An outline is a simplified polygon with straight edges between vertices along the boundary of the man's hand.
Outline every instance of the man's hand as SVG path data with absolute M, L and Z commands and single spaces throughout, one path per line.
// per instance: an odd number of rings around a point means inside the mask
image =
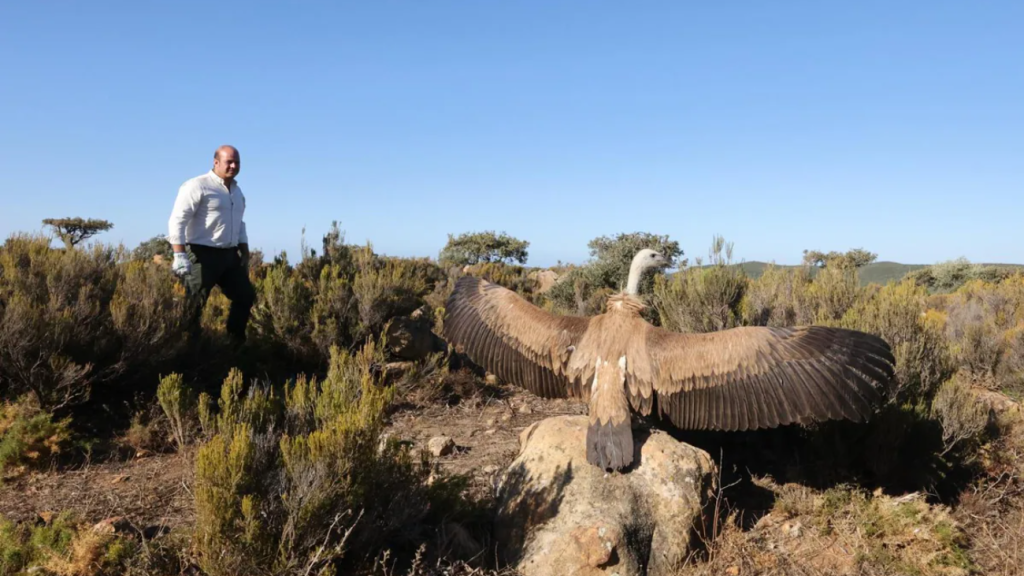
M 191 272 L 191 262 L 186 252 L 175 252 L 172 265 L 172 272 L 179 276 L 183 276 Z
M 250 257 L 250 252 L 247 244 L 239 244 L 239 248 L 240 260 L 242 267 L 248 268 Z

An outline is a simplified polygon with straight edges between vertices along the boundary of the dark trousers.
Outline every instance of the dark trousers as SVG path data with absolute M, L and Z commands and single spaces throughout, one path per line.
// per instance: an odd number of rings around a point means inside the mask
M 190 323 L 194 333 L 199 330 L 203 308 L 214 286 L 219 286 L 222 292 L 231 302 L 229 313 L 226 323 L 226 331 L 237 341 L 244 341 L 251 309 L 255 301 L 255 291 L 249 279 L 247 267 L 242 264 L 240 254 L 236 248 L 218 248 L 195 244 L 188 244 L 188 249 L 192 263 L 192 271 L 186 279 L 191 309 Z

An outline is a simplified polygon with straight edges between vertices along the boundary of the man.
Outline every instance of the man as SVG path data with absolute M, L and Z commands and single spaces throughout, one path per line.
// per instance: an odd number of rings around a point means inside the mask
M 226 325 L 228 333 L 238 345 L 245 341 L 245 333 L 251 309 L 255 300 L 255 292 L 249 280 L 248 271 L 249 250 L 246 228 L 243 218 L 246 201 L 235 179 L 240 170 L 240 154 L 233 146 L 223 145 L 215 151 L 212 171 L 187 180 L 179 189 L 169 221 L 169 239 L 174 253 L 172 271 L 184 279 L 194 301 L 190 319 L 193 329 L 197 329 L 202 310 L 213 286 L 218 286 L 231 303 Z

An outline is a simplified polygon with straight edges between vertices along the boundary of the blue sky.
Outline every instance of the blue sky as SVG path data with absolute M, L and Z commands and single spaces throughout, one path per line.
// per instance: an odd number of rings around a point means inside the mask
M 528 239 L 532 265 L 586 260 L 588 239 L 636 230 L 671 235 L 691 257 L 705 254 L 714 233 L 734 242 L 737 259 L 797 262 L 804 248 L 832 250 L 866 247 L 884 260 L 927 263 L 963 256 L 975 261 L 1024 263 L 1024 2 L 587 2 L 1 2 L 0 7 L 0 236 L 41 229 L 40 219 L 68 215 L 109 218 L 116 228 L 97 239 L 132 245 L 166 230 L 167 218 L 179 183 L 210 168 L 215 146 L 228 142 L 240 148 L 250 242 L 265 252 L 297 254 L 303 226 L 312 247 L 336 219 L 352 242 L 372 242 L 378 253 L 435 256 L 449 233 L 491 229 Z

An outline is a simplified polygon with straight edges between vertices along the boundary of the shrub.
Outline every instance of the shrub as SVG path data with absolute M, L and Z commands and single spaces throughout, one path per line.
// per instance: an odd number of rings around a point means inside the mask
M 356 340 L 360 341 L 369 336 L 376 336 L 380 334 L 386 322 L 394 316 L 408 314 L 423 304 L 423 298 L 432 288 L 423 277 L 417 274 L 418 265 L 411 261 L 394 258 L 380 258 L 373 254 L 371 247 L 368 245 L 355 254 L 357 270 L 353 284 L 353 290 L 358 302 L 358 331 Z
M 947 334 L 955 358 L 968 372 L 975 382 L 992 388 L 1008 390 L 1019 389 L 1024 378 L 1024 301 L 1024 275 L 1017 274 L 997 283 L 990 283 L 977 280 L 970 281 L 950 297 L 946 305 L 948 311 Z
M 156 235 L 147 240 L 142 242 L 132 252 L 131 259 L 148 262 L 154 261 L 155 257 L 159 256 L 166 262 L 170 262 L 173 257 L 173 251 L 170 243 L 164 235 Z
M 183 450 L 195 433 L 196 423 L 196 409 L 197 401 L 190 389 L 186 387 L 180 374 L 171 374 L 161 379 L 157 389 L 157 396 L 162 409 L 168 420 L 171 433 L 178 449 Z
M 814 277 L 813 281 L 808 287 L 803 304 L 805 308 L 802 316 L 817 324 L 833 325 L 842 318 L 845 313 L 852 308 L 861 292 L 857 268 L 842 259 L 830 261 L 829 265 L 819 271 Z
M 69 436 L 69 420 L 55 420 L 51 414 L 41 410 L 32 399 L 26 397 L 14 402 L 7 402 L 0 406 L 0 473 L 10 473 L 12 468 L 27 467 L 41 468 L 48 464 L 67 447 Z
M 944 444 L 944 454 L 949 452 L 959 445 L 968 444 L 967 450 L 961 447 L 961 453 L 971 454 L 975 453 L 989 420 L 989 414 L 987 408 L 977 400 L 971 389 L 970 384 L 961 377 L 954 377 L 939 388 L 932 405 L 932 411 L 942 426 L 942 436 Z
M 424 482 L 430 469 L 416 462 L 395 441 L 381 442 L 385 411 L 394 390 L 380 386 L 371 368 L 382 361 L 382 346 L 371 341 L 355 356 L 333 348 L 329 372 L 322 381 L 302 377 L 279 392 L 258 384 L 243 392 L 241 375 L 235 370 L 224 383 L 216 415 L 202 417 L 213 436 L 200 447 L 196 462 L 196 544 L 200 567 L 210 575 L 272 572 L 276 574 L 331 574 L 341 559 L 354 552 L 371 551 L 394 539 L 398 532 L 411 533 L 428 514 L 433 493 L 450 484 L 442 481 L 427 487 Z
M 336 346 L 347 347 L 354 342 L 354 335 L 358 321 L 357 314 L 357 303 L 350 279 L 340 265 L 331 264 L 324 267 L 321 272 L 311 312 L 311 338 L 322 357 L 329 357 L 331 347 Z
M 93 530 L 69 513 L 64 512 L 44 524 L 15 523 L 0 516 L 0 576 L 30 573 L 41 573 L 62 576 L 111 576 L 123 574 L 138 547 L 135 543 L 117 535 Z
M 943 333 L 942 317 L 925 313 L 926 290 L 908 279 L 898 283 L 890 283 L 868 296 L 860 299 L 841 318 L 837 324 L 843 327 L 863 331 L 879 336 L 888 342 L 893 349 L 896 362 L 896 381 L 892 399 L 896 403 L 906 402 L 912 404 L 929 401 L 940 385 L 951 376 L 952 366 Z
M 485 262 L 503 262 L 508 263 L 517 262 L 524 265 L 527 260 L 529 242 L 512 237 L 503 232 L 499 235 L 492 231 L 472 233 L 468 232 L 455 237 L 449 233 L 447 243 L 440 253 L 438 259 L 443 267 L 460 267 Z
M 265 277 L 259 282 L 257 292 L 257 302 L 253 305 L 250 325 L 255 334 L 265 341 L 280 345 L 294 356 L 303 357 L 312 351 L 311 329 L 309 315 L 314 299 L 313 284 L 285 265 L 274 265 L 266 273 Z
M 750 281 L 741 305 L 743 321 L 746 325 L 782 327 L 812 323 L 813 319 L 805 303 L 807 299 L 806 293 L 811 281 L 804 268 L 789 270 L 770 264 L 758 279 Z
M 131 367 L 157 367 L 178 355 L 185 345 L 186 315 L 187 302 L 183 286 L 177 281 L 167 267 L 144 261 L 131 261 L 121 266 L 117 285 L 109 309 L 114 330 L 120 340 L 120 354 Z
M 667 236 L 636 232 L 632 233 L 621 233 L 613 237 L 604 236 L 593 239 L 588 244 L 591 260 L 583 266 L 569 269 L 564 276 L 546 295 L 554 311 L 564 314 L 589 315 L 603 312 L 607 295 L 624 290 L 627 282 L 630 265 L 637 252 L 645 248 L 654 249 L 683 268 L 686 264 L 685 260 L 677 261 L 683 252 L 678 243 Z M 654 276 L 662 274 L 659 270 L 656 274 L 647 276 L 640 282 L 639 293 L 648 295 L 653 292 Z
M 114 251 L 99 246 L 89 250 L 53 250 L 46 239 L 38 236 L 13 236 L 0 249 L 0 390 L 8 398 L 31 392 L 45 410 L 58 410 L 81 402 L 89 397 L 91 387 L 117 371 L 116 343 L 110 323 L 108 306 L 113 296 L 117 280 Z
M 654 288 L 654 303 L 661 325 L 670 330 L 681 332 L 710 332 L 736 327 L 739 323 L 742 315 L 740 307 L 748 281 L 743 269 L 730 265 L 732 245 L 726 245 L 722 237 L 716 237 L 710 252 L 710 260 L 707 266 L 700 265 L 682 270 L 667 280 L 662 276 L 656 276 Z

